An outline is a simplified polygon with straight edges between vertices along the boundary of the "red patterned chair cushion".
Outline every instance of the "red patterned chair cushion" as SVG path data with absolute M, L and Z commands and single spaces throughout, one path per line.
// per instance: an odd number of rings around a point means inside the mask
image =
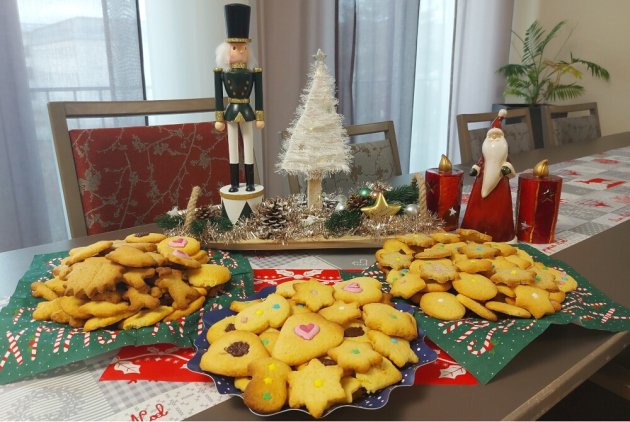
M 220 203 L 219 188 L 229 183 L 229 169 L 227 131 L 217 132 L 212 122 L 157 126 L 70 130 L 70 134 L 88 234 L 91 235 L 146 224 L 153 223 L 156 216 L 164 213 L 176 206 L 180 209 L 185 209 L 193 186 L 200 186 L 202 192 L 198 200 L 197 206 Z

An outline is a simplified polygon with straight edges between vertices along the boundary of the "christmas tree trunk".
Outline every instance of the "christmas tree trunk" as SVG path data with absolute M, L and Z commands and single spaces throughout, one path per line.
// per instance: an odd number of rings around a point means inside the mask
M 307 198 L 309 207 L 321 208 L 322 206 L 321 196 L 322 188 L 322 178 L 313 178 L 312 179 L 308 179 L 307 183 Z

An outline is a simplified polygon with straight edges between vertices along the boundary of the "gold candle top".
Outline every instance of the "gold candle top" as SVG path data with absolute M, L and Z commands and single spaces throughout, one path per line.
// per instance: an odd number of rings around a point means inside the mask
M 442 173 L 451 173 L 452 171 L 452 164 L 450 160 L 443 154 L 442 155 L 439 165 L 439 172 Z
M 548 164 L 547 165 L 548 160 L 546 159 L 540 162 L 534 167 L 533 171 L 533 175 L 536 177 L 540 178 L 544 178 L 548 177 L 549 173 Z

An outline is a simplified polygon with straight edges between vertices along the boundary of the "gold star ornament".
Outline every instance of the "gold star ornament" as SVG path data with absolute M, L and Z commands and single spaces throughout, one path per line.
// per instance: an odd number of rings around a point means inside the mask
M 398 213 L 401 208 L 401 205 L 388 205 L 382 193 L 379 193 L 376 198 L 376 202 L 372 206 L 366 207 L 361 208 L 361 211 L 366 214 L 369 218 L 374 219 L 392 216 Z

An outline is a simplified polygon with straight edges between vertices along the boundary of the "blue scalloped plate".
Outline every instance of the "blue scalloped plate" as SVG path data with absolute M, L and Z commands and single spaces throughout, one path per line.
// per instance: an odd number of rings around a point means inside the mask
M 322 416 L 323 418 L 335 410 L 342 407 L 355 407 L 365 409 L 378 409 L 383 407 L 388 401 L 391 391 L 395 388 L 403 386 L 413 386 L 416 369 L 421 366 L 436 361 L 438 355 L 424 343 L 425 332 L 418 325 L 418 337 L 409 344 L 420 360 L 417 364 L 406 366 L 400 370 L 404 378 L 398 383 L 371 394 L 366 394 L 359 399 L 350 404 L 339 404 L 331 406 Z M 242 397 L 242 392 L 234 386 L 234 378 L 226 377 L 201 370 L 199 364 L 202 356 L 208 349 L 210 345 L 206 337 L 207 331 L 210 326 L 226 317 L 237 314 L 226 308 L 205 313 L 203 317 L 204 329 L 194 342 L 196 354 L 187 364 L 191 371 L 209 375 L 214 379 L 217 389 L 220 394 Z M 247 298 L 249 300 L 265 298 L 270 294 L 275 292 L 276 286 L 271 286 L 263 289 L 256 294 Z M 300 411 L 308 413 L 305 408 L 293 409 L 286 405 L 280 411 L 273 413 L 261 413 L 250 410 L 255 414 L 261 416 L 269 416 L 288 411 Z M 395 303 L 396 308 L 405 312 L 413 313 L 413 309 L 410 305 Z

